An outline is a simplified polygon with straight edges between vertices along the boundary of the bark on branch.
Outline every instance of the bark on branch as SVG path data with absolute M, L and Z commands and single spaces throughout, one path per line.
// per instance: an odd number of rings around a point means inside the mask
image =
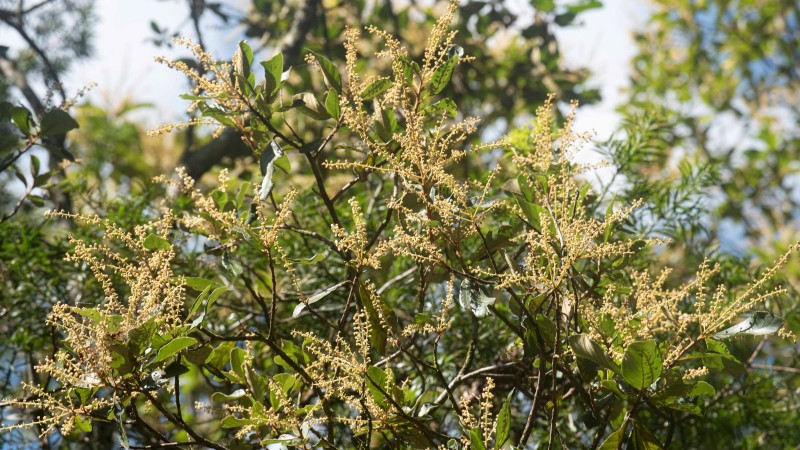
M 242 141 L 240 133 L 233 130 L 225 130 L 221 136 L 193 151 L 186 152 L 181 156 L 179 164 L 185 167 L 188 174 L 195 179 L 199 178 L 213 167 L 218 164 L 226 157 L 235 159 L 245 157 L 252 153 Z M 320 19 L 321 4 L 320 0 L 302 0 L 298 6 L 291 27 L 281 43 L 281 50 L 284 56 L 285 65 L 289 66 L 302 59 L 302 49 L 312 28 Z

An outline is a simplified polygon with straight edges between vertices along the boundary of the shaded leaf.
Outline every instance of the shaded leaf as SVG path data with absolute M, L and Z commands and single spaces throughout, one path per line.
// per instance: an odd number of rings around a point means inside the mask
M 375 366 L 370 366 L 367 370 L 367 386 L 370 393 L 373 398 L 378 405 L 384 406 L 385 402 L 385 396 L 382 391 L 386 389 L 386 384 L 387 376 L 385 371 Z
M 597 450 L 618 450 L 621 446 L 622 441 L 624 437 L 627 426 L 627 421 L 620 428 L 609 435 L 603 442 Z
M 261 63 L 261 64 L 265 71 L 265 81 L 266 85 L 265 92 L 267 99 L 271 102 L 275 97 L 278 92 L 279 92 L 282 80 L 284 62 L 282 53 L 280 51 L 270 59 Z
M 312 51 L 311 53 L 316 59 L 322 71 L 328 86 L 334 89 L 337 93 L 341 93 L 342 89 L 342 84 L 341 77 L 336 67 L 329 59 L 322 55 Z
M 339 97 L 337 93 L 332 89 L 330 89 L 327 94 L 325 104 L 325 108 L 327 112 L 331 117 L 338 120 L 341 114 L 341 110 L 339 102 Z
M 64 134 L 71 130 L 79 127 L 78 123 L 67 113 L 65 111 L 58 109 L 53 109 L 44 114 L 41 121 L 39 134 L 42 136 L 48 136 Z
M 633 434 L 634 448 L 637 450 L 661 450 L 664 448 L 659 441 L 645 425 L 638 421 L 635 421 L 633 429 Z

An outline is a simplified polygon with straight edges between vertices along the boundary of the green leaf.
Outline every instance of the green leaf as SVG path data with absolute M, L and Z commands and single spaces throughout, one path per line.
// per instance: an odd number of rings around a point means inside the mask
M 238 389 L 230 394 L 225 394 L 221 392 L 214 392 L 212 395 L 212 400 L 215 402 L 228 402 L 246 397 L 247 394 L 245 389 Z
M 297 110 L 303 114 L 316 120 L 327 120 L 331 117 L 326 110 L 313 93 L 306 92 L 304 93 L 296 94 L 293 98 L 293 104 Z
M 390 88 L 392 84 L 392 81 L 388 79 L 378 79 L 369 84 L 366 88 L 364 88 L 360 94 L 363 100 L 368 101 L 373 99 Z
M 307 258 L 290 258 L 291 261 L 299 263 L 303 265 L 310 265 L 318 263 L 325 259 L 327 255 L 326 253 L 316 253 L 312 256 Z
M 511 424 L 510 409 L 510 405 L 514 391 L 512 390 L 508 395 L 506 400 L 503 404 L 499 413 L 498 413 L 496 425 L 495 446 L 496 449 L 500 449 L 508 439 Z
M 325 107 L 328 114 L 333 118 L 338 120 L 341 114 L 341 110 L 339 102 L 339 97 L 337 93 L 331 88 L 327 93 L 325 103 Z
M 481 431 L 479 427 L 474 428 L 470 429 L 470 450 L 486 450 L 486 447 L 484 443 L 481 435 Z
M 576 18 L 576 14 L 570 11 L 564 13 L 556 15 L 554 19 L 555 23 L 562 27 L 567 26 L 572 23 L 575 18 Z
M 163 238 L 151 233 L 145 239 L 142 244 L 145 249 L 158 251 L 165 250 L 170 250 L 171 246 L 170 242 Z
M 269 195 L 273 187 L 273 183 L 272 179 L 274 172 L 275 160 L 283 155 L 283 151 L 279 144 L 273 140 L 270 143 L 262 152 L 259 159 L 259 163 L 262 175 L 263 176 L 260 191 L 260 200 L 265 201 Z
M 656 341 L 652 339 L 649 340 L 634 342 L 627 347 L 622 362 L 622 370 L 623 378 L 635 388 L 640 389 L 646 388 L 659 378 L 662 372 L 663 361 L 657 347 Z
M 236 73 L 242 78 L 238 78 L 240 91 L 245 97 L 252 95 L 255 81 L 254 75 L 251 71 L 251 68 L 254 61 L 254 57 L 251 47 L 244 41 L 240 41 L 237 50 L 237 56 L 235 59 L 235 67 Z
M 209 358 L 212 353 L 213 349 L 208 345 L 205 345 L 189 351 L 185 354 L 185 359 L 191 363 L 195 365 L 201 365 L 205 363 Z
M 282 393 L 287 396 L 290 395 L 303 386 L 302 384 L 297 377 L 291 374 L 285 373 L 281 373 L 273 376 L 272 379 L 280 388 Z
M 40 207 L 44 206 L 45 200 L 45 199 L 39 196 L 31 194 L 30 194 L 25 198 L 28 200 L 35 205 L 35 206 Z
M 777 332 L 783 325 L 784 319 L 769 312 L 765 311 L 757 311 L 752 313 L 749 318 L 733 326 L 719 332 L 712 336 L 716 339 L 725 339 L 738 334 L 763 335 L 768 335 Z
M 634 448 L 637 450 L 661 450 L 664 448 L 659 441 L 645 425 L 638 421 L 635 421 L 633 429 L 633 434 Z
M 581 358 L 587 359 L 594 362 L 604 368 L 611 370 L 617 374 L 622 376 L 622 371 L 619 366 L 605 352 L 600 345 L 594 342 L 587 336 L 581 334 L 570 336 L 569 341 L 571 347 L 576 355 Z
M 261 62 L 262 67 L 265 69 L 265 80 L 266 86 L 265 93 L 267 98 L 270 102 L 273 100 L 280 89 L 284 62 L 282 53 L 278 52 L 277 54 L 267 61 Z
M 194 277 L 184 277 L 185 284 L 195 290 L 202 292 L 207 286 L 215 285 L 216 283 L 210 280 L 204 278 Z
M 133 355 L 139 355 L 150 343 L 150 341 L 154 334 L 157 328 L 156 317 L 154 316 L 128 332 L 128 345 Z
M 311 51 L 311 53 L 316 59 L 324 75 L 326 82 L 330 88 L 334 89 L 337 93 L 341 93 L 342 89 L 342 84 L 341 77 L 335 65 L 326 57 L 315 52 Z
M 531 3 L 533 7 L 539 11 L 546 12 L 552 12 L 555 8 L 555 0 L 532 0 Z
M 231 341 L 227 341 L 222 343 L 214 349 L 208 359 L 206 360 L 206 364 L 221 370 L 225 367 L 230 360 L 230 353 L 232 349 L 235 345 L 235 343 Z
M 579 14 L 592 9 L 601 8 L 603 5 L 602 1 L 598 0 L 583 0 L 570 5 L 566 5 L 567 10 L 575 14 Z
M 444 63 L 435 70 L 432 76 L 429 88 L 431 94 L 437 94 L 443 91 L 450 81 L 454 72 L 455 66 L 458 60 L 458 56 L 453 56 L 445 61 Z
M 26 135 L 30 135 L 30 129 L 34 124 L 33 120 L 32 115 L 28 109 L 23 107 L 17 106 L 13 106 L 10 111 L 10 118 L 22 133 Z
M 32 155 L 30 160 L 31 166 L 31 176 L 36 177 L 39 173 L 40 168 L 41 164 L 39 158 L 34 155 Z
M 65 111 L 58 109 L 53 109 L 44 114 L 41 121 L 39 129 L 39 134 L 42 136 L 48 136 L 64 134 L 71 130 L 79 127 L 78 123 L 67 113 Z
M 231 415 L 226 417 L 222 420 L 221 425 L 224 428 L 236 428 L 244 426 L 250 424 L 252 420 L 246 419 L 239 419 Z
M 609 435 L 603 442 L 597 450 L 619 450 L 621 446 L 625 433 L 627 426 L 627 422 L 624 422 L 620 428 Z
M 397 322 L 397 317 L 393 310 L 377 295 L 372 295 L 370 291 L 365 287 L 363 283 L 359 284 L 359 292 L 365 312 L 370 323 L 371 327 L 370 341 L 379 354 L 385 355 L 388 336 L 388 332 L 385 326 L 387 325 L 391 326 Z
M 78 395 L 81 405 L 86 405 L 98 391 L 98 388 L 76 388 L 75 391 Z
M 184 365 L 180 363 L 179 360 L 174 361 L 166 367 L 164 372 L 164 376 L 168 378 L 173 378 L 183 374 L 189 372 L 190 369 Z
M 191 337 L 177 337 L 162 347 L 159 351 L 153 363 L 161 362 L 183 350 L 196 344 L 197 340 Z
M 231 371 L 233 371 L 238 377 L 240 384 L 245 384 L 246 380 L 245 372 L 246 354 L 245 350 L 235 347 L 231 350 L 230 357 Z
M 556 335 L 556 325 L 554 321 L 549 317 L 542 314 L 537 314 L 534 320 L 537 326 L 542 338 L 549 347 L 552 348 L 555 341 Z
M 704 381 L 698 381 L 695 383 L 685 383 L 681 381 L 676 381 L 669 384 L 663 389 L 652 396 L 653 401 L 664 403 L 674 403 L 675 400 L 686 397 L 714 396 L 716 392 L 714 388 L 708 383 Z
M 75 426 L 79 431 L 87 433 L 92 431 L 92 421 L 79 414 L 78 414 L 73 417 L 73 419 Z
M 110 366 L 116 370 L 119 376 L 124 376 L 131 373 L 134 367 L 133 360 L 127 345 L 119 343 L 120 344 L 114 344 L 110 346 L 111 360 Z
M 385 396 L 382 391 L 386 389 L 386 384 L 387 376 L 385 371 L 375 366 L 370 366 L 367 370 L 367 387 L 376 403 L 381 406 L 384 406 L 385 402 Z
M 627 399 L 628 395 L 623 392 L 622 391 L 615 380 L 601 380 L 598 384 L 601 388 L 613 393 L 618 397 L 622 399 Z
M 725 343 L 709 338 L 705 339 L 708 350 L 717 354 L 724 358 L 729 359 L 733 361 L 739 362 L 737 358 L 733 356 Z
M 444 113 L 451 117 L 455 117 L 457 113 L 457 107 L 456 103 L 452 100 L 448 98 L 444 98 L 427 107 L 426 111 L 432 114 L 437 114 Z
M 246 181 L 241 184 L 237 193 L 235 200 L 235 205 L 237 210 L 241 210 L 244 205 L 244 201 L 249 190 L 251 186 L 251 183 Z
M 317 302 L 336 290 L 337 289 L 349 281 L 343 281 L 327 288 L 314 294 L 307 299 L 306 302 L 302 302 L 297 305 L 292 313 L 292 317 L 296 317 L 300 315 L 300 314 L 306 306 L 310 305 Z
M 237 259 L 232 256 L 231 252 L 226 251 L 222 255 L 221 260 L 221 264 L 225 270 L 226 270 L 235 278 L 239 277 L 244 271 L 244 267 L 242 265 Z

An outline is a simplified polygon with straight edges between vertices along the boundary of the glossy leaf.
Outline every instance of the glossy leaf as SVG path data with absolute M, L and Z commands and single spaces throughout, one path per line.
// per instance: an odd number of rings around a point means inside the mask
M 159 351 L 153 363 L 157 363 L 165 360 L 173 356 L 183 350 L 196 344 L 197 340 L 191 337 L 177 337 L 162 347 Z
M 307 299 L 306 302 L 302 302 L 297 305 L 292 313 L 292 317 L 297 317 L 303 310 L 307 306 L 315 303 L 319 301 L 340 287 L 349 281 L 343 281 L 327 288 L 314 294 Z
M 374 81 L 364 88 L 360 94 L 363 100 L 368 101 L 373 99 L 390 88 L 392 84 L 392 81 L 384 78 L 385 79 L 379 79 Z
M 725 339 L 739 334 L 760 335 L 766 335 L 775 333 L 783 326 L 784 320 L 780 317 L 766 311 L 752 312 L 749 318 L 737 324 L 719 332 L 712 336 L 716 339 Z
M 265 201 L 271 192 L 273 187 L 273 177 L 275 166 L 275 160 L 283 155 L 283 151 L 279 144 L 273 140 L 270 143 L 262 152 L 259 159 L 259 165 L 263 176 L 260 189 L 260 200 Z
M 570 336 L 569 341 L 570 346 L 577 357 L 587 359 L 597 364 L 606 369 L 610 370 L 622 376 L 622 371 L 619 365 L 614 362 L 606 353 L 599 344 L 593 342 L 588 336 L 581 334 Z

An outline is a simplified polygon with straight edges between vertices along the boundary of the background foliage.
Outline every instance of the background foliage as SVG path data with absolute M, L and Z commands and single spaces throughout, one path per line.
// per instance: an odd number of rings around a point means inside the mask
M 436 21 L 446 14 L 446 4 L 399 6 L 390 2 L 254 1 L 245 14 L 234 14 L 226 4 L 187 1 L 187 18 L 199 49 L 180 61 L 195 91 L 185 97 L 198 106 L 175 139 L 146 137 L 142 126 L 129 118 L 135 102 L 112 112 L 78 102 L 59 81 L 68 64 L 91 53 L 92 2 L 50 1 L 32 4 L 0 1 L 1 29 L 19 36 L 21 46 L 1 48 L 0 197 L 0 343 L 3 365 L 3 445 L 17 447 L 154 448 L 167 445 L 241 449 L 271 443 L 303 447 L 422 447 L 710 448 L 793 448 L 797 441 L 796 354 L 793 338 L 713 335 L 741 321 L 739 330 L 755 334 L 799 330 L 794 287 L 800 268 L 791 256 L 776 273 L 771 268 L 796 239 L 798 9 L 796 2 L 720 1 L 655 2 L 650 22 L 640 33 L 621 130 L 598 147 L 614 174 L 590 185 L 594 172 L 569 156 L 583 138 L 564 124 L 570 100 L 597 101 L 587 70 L 564 67 L 552 29 L 572 26 L 599 1 L 531 2 L 530 16 L 515 16 L 500 2 L 463 1 L 452 24 Z M 203 16 L 231 25 L 241 20 L 248 40 L 225 68 L 203 61 Z M 356 57 L 346 61 L 345 27 L 381 30 L 363 34 Z M 154 44 L 168 46 L 178 24 L 154 17 Z M 528 123 L 550 93 L 558 93 L 554 116 L 545 107 Z M 210 121 L 227 127 L 211 137 L 195 123 Z M 283 58 L 256 62 L 249 46 Z M 181 165 L 197 186 L 173 176 Z M 45 219 L 42 212 L 53 208 L 65 213 Z M 389 35 L 409 49 L 403 55 Z M 507 137 L 490 145 L 488 134 Z

